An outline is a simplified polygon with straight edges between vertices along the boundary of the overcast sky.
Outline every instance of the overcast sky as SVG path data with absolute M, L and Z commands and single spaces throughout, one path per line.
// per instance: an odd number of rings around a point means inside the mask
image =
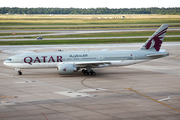
M 95 8 L 100 7 L 117 8 L 138 8 L 157 7 L 161 8 L 162 7 L 166 7 L 164 8 L 171 7 L 180 7 L 180 0 L 1 0 L 0 3 L 0 7 L 23 7 L 23 8 L 27 7 L 29 8 L 34 7 L 32 8 L 41 7 L 50 7 L 67 8 L 71 8 L 69 7 L 78 8 Z

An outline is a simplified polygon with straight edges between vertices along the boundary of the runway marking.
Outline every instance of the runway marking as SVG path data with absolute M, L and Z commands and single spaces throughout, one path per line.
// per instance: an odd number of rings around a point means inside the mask
M 84 81 L 88 79 L 89 78 L 91 77 L 86 77 L 88 78 L 84 78 L 81 82 L 82 85 L 89 88 L 93 89 L 95 89 L 91 87 L 84 84 Z
M 167 98 L 166 98 L 158 100 L 159 101 L 165 101 L 170 100 L 170 96 Z
M 42 113 L 44 117 L 48 120 L 48 118 Z
M 136 91 L 131 88 L 125 88 L 123 89 L 128 89 L 132 91 L 145 97 L 150 99 L 163 105 L 177 111 L 180 112 L 180 110 L 179 110 L 168 105 L 159 101 L 145 95 Z
M 180 55 L 176 56 L 169 59 L 174 59 L 178 57 L 180 57 Z
M 17 96 L 0 96 L 0 98 L 17 98 Z
M 13 105 L 14 105 L 16 104 L 11 102 L 5 101 L 0 101 L 0 106 Z
M 108 89 L 97 88 L 95 89 L 84 89 L 76 91 L 77 92 L 86 92 L 84 93 L 88 92 L 92 92 L 101 91 L 106 91 Z
M 72 99 L 74 98 L 56 98 L 52 99 L 42 99 L 32 100 L 18 101 L 13 101 L 10 103 L 20 103 L 33 102 L 37 102 L 44 101 L 48 101 L 61 100 Z
M 93 97 L 93 95 L 85 93 L 77 92 L 63 91 L 59 91 L 61 92 L 53 92 L 59 94 L 70 97 Z

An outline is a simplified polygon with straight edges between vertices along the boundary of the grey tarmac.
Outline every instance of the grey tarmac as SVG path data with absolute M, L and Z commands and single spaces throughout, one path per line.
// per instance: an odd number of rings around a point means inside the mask
M 16 45 L 0 46 L 0 114 L 0 120 L 45 120 L 46 118 L 50 120 L 62 119 L 69 120 L 117 120 L 121 119 L 138 120 L 149 120 L 153 119 L 160 120 L 167 120 L 171 119 L 175 120 L 179 120 L 180 116 L 180 105 L 180 91 L 179 87 L 180 83 L 180 42 L 164 42 L 162 48 L 171 53 L 168 57 L 130 66 L 122 67 L 103 68 L 95 69 L 97 76 L 91 76 L 85 77 L 81 72 L 74 73 L 73 75 L 59 76 L 57 69 L 23 69 L 23 76 L 18 76 L 16 71 L 3 65 L 3 61 L 14 54 L 25 52 L 33 52 L 54 51 L 58 52 L 59 48 L 65 51 L 89 51 L 106 49 L 111 50 L 139 49 L 139 48 L 143 43 L 106 44 L 70 45 Z M 164 105 L 150 99 L 128 89 L 129 88 L 156 100 L 163 100 Z M 166 105 L 173 107 L 174 109 L 167 107 Z M 169 97 L 171 99 L 165 99 Z

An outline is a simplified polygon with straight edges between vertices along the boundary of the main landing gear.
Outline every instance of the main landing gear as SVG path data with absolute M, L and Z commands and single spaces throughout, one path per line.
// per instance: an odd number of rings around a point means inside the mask
M 88 70 L 89 69 L 85 70 L 83 68 L 82 72 L 85 76 L 89 76 L 87 75 L 92 76 L 90 75 L 95 76 L 96 74 L 92 69 Z

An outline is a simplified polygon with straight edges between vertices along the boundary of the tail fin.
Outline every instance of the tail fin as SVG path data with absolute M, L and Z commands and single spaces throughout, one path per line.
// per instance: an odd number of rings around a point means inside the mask
M 169 25 L 167 24 L 162 24 L 156 31 L 145 43 L 140 49 L 141 50 L 146 50 L 159 51 L 164 38 Z

